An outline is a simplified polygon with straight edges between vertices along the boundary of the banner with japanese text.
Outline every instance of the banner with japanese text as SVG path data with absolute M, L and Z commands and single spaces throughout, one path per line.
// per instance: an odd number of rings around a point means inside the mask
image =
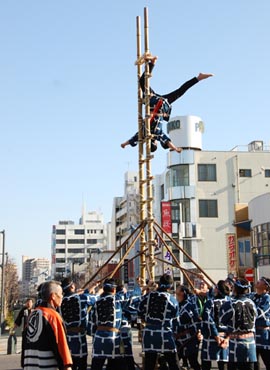
M 237 256 L 236 243 L 236 235 L 233 233 L 227 233 L 226 236 L 226 245 L 228 260 L 228 272 L 233 274 L 236 275 L 238 270 Z
M 173 233 L 172 232 L 172 227 L 171 208 L 171 203 L 167 201 L 165 202 L 161 202 L 161 216 L 162 228 L 169 234 Z

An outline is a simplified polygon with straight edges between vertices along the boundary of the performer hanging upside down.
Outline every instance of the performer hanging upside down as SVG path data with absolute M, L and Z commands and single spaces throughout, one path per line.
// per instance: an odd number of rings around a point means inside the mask
M 151 151 L 154 152 L 157 148 L 157 141 L 159 141 L 161 145 L 164 149 L 169 149 L 173 151 L 181 152 L 183 148 L 179 148 L 174 145 L 169 137 L 164 133 L 162 129 L 162 125 L 163 121 L 169 122 L 171 111 L 171 104 L 181 97 L 189 89 L 194 85 L 200 81 L 209 77 L 213 76 L 213 74 L 205 73 L 200 73 L 199 75 L 186 82 L 181 86 L 177 89 L 167 94 L 161 95 L 157 94 L 150 86 L 150 112 L 153 114 L 155 108 L 160 100 L 162 98 L 162 104 L 157 114 L 152 117 L 150 123 L 150 130 L 153 137 L 151 140 Z M 125 148 L 127 145 L 136 146 L 138 142 L 138 132 L 128 140 L 122 143 L 120 147 Z M 151 74 L 158 56 L 148 57 L 147 56 L 146 60 L 149 64 L 149 71 Z M 140 86 L 143 92 L 143 95 L 145 95 L 145 73 L 143 73 L 139 80 Z M 145 135 L 145 128 L 143 125 L 143 135 Z

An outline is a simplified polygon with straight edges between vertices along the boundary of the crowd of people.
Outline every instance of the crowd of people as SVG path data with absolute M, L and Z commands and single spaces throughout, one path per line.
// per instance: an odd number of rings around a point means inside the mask
M 134 362 L 132 339 L 131 318 L 136 314 L 138 318 L 143 357 L 143 366 L 144 370 L 191 368 L 195 370 L 210 370 L 214 362 L 218 364 L 219 370 L 260 370 L 260 357 L 266 369 L 270 370 L 270 278 L 261 277 L 255 284 L 253 293 L 247 280 L 241 278 L 220 280 L 213 288 L 202 281 L 201 286 L 191 292 L 187 286 L 178 284 L 175 289 L 171 275 L 165 273 L 156 284 L 150 280 L 147 284 L 139 280 L 133 291 L 127 291 L 123 285 L 117 285 L 114 279 L 108 277 L 99 288 L 94 284 L 88 290 L 78 290 L 71 278 L 65 278 L 62 282 L 52 281 L 45 282 L 39 289 L 39 297 L 33 309 L 29 300 L 25 308 L 20 312 L 15 325 L 20 326 L 24 317 L 22 355 L 22 367 L 27 370 L 31 370 L 44 368 L 48 369 L 87 370 L 87 342 L 92 338 L 91 370 L 101 370 L 105 364 L 107 369 L 135 370 L 138 365 Z

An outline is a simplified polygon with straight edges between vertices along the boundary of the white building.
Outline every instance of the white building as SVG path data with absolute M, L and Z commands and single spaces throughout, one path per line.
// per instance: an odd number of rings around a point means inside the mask
M 51 270 L 50 261 L 45 258 L 31 258 L 27 256 L 22 256 L 22 294 L 24 297 L 34 295 L 36 295 L 37 287 L 47 279 L 50 275 Z
M 230 151 L 202 150 L 203 121 L 198 117 L 194 116 L 179 116 L 172 119 L 168 124 L 168 132 L 173 142 L 184 149 L 180 154 L 176 152 L 167 152 L 167 168 L 164 173 L 155 177 L 155 203 L 154 207 L 156 220 L 162 224 L 161 209 L 161 202 L 168 201 L 171 208 L 171 235 L 190 255 L 215 281 L 226 277 L 228 272 L 239 273 L 239 267 L 237 249 L 233 254 L 229 248 L 232 237 L 236 245 L 235 216 L 235 210 L 238 204 L 247 204 L 250 200 L 266 191 L 270 185 L 270 152 L 261 141 L 255 141 L 246 146 L 234 148 Z M 183 267 L 189 268 L 193 267 L 181 253 L 180 260 Z M 244 251 L 247 255 L 246 261 L 250 261 L 250 243 L 248 248 Z
M 84 212 L 77 225 L 72 221 L 59 221 L 58 225 L 53 225 L 52 236 L 52 276 L 58 275 L 63 276 L 86 269 L 90 262 L 92 253 L 106 249 L 107 241 L 106 242 L 107 227 L 103 219 L 103 214 L 95 211 L 92 211 L 84 214 Z
M 254 255 L 254 264 L 256 269 L 257 277 L 258 278 L 262 276 L 270 277 L 270 271 L 269 267 L 270 263 L 270 192 L 266 193 L 256 197 L 249 202 L 248 206 L 249 212 L 249 216 L 251 223 L 253 236 L 253 240 L 252 244 Z M 262 168 L 262 172 L 268 171 L 268 178 L 270 175 L 270 170 Z
M 119 248 L 130 235 L 139 223 L 140 210 L 139 207 L 139 181 L 137 172 L 129 171 L 125 173 L 124 191 L 124 195 L 120 197 L 115 197 L 113 201 L 111 229 L 111 240 L 113 249 Z M 135 270 L 136 268 L 138 274 L 139 267 L 138 265 L 139 259 L 136 259 L 133 263 L 129 263 L 128 269 L 122 268 L 121 273 L 122 280 L 129 281 L 128 276 L 132 279 L 134 278 Z M 132 257 L 136 254 L 135 250 L 139 248 L 138 243 L 137 243 L 134 249 L 129 254 L 128 258 Z M 126 250 L 120 249 L 120 258 Z M 124 271 L 126 271 L 126 275 L 124 278 Z
M 139 217 L 140 213 L 139 206 L 139 181 L 137 172 L 129 171 L 125 173 L 124 195 L 120 197 L 115 197 L 113 201 L 112 220 L 111 226 L 112 236 L 112 240 L 113 250 L 120 246 L 129 235 L 133 227 L 139 223 Z

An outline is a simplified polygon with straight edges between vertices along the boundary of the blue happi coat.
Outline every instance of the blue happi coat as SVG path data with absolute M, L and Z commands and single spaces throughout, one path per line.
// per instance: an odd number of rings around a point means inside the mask
M 88 322 L 88 311 L 90 307 L 94 305 L 97 299 L 96 295 L 89 294 L 88 290 L 85 290 L 83 294 L 71 293 L 64 296 L 61 307 L 61 313 L 66 326 L 68 343 L 72 356 L 78 357 L 82 357 L 87 356 L 88 353 L 87 348 L 86 333 Z
M 267 293 L 259 295 L 257 294 L 252 295 L 251 298 L 255 304 L 257 309 L 258 315 L 255 322 L 256 336 L 255 338 L 256 342 L 256 347 L 262 349 L 270 350 L 270 329 L 269 331 L 270 325 L 270 295 Z
M 216 336 L 223 337 L 223 339 L 226 335 L 227 327 L 222 327 L 219 323 L 219 314 L 222 304 L 231 299 L 227 296 L 223 298 L 214 298 L 207 301 L 204 306 L 202 314 L 202 327 L 203 341 L 202 346 L 201 357 L 202 361 L 228 361 L 228 348 L 221 348 L 218 344 L 215 339 Z
M 200 328 L 201 330 L 201 324 L 198 310 L 195 303 L 192 295 L 187 297 L 184 301 L 179 303 L 179 321 L 176 329 L 177 341 L 178 352 L 180 357 L 188 356 L 194 353 L 198 352 L 199 344 L 197 337 L 197 333 Z
M 220 325 L 227 327 L 227 332 L 229 336 L 229 362 L 256 362 L 257 358 L 256 359 L 255 334 L 255 323 L 257 312 L 254 302 L 245 295 L 239 295 L 232 298 L 221 306 L 219 318 L 220 318 Z M 249 337 L 244 338 L 234 337 L 242 334 L 243 336 L 250 335 Z
M 143 340 L 142 338 L 143 351 L 148 352 L 157 352 L 161 353 L 175 351 L 176 353 L 176 347 L 173 330 L 174 322 L 178 320 L 179 314 L 178 303 L 174 297 L 166 291 L 157 290 L 143 296 L 140 304 L 138 314 L 144 323 L 145 321 L 145 327 L 143 330 Z
M 92 308 L 90 315 L 91 332 L 94 337 L 93 340 L 92 357 L 107 358 L 111 358 L 113 359 L 121 356 L 120 349 L 120 331 L 122 319 L 122 312 L 121 301 L 114 295 L 110 293 L 103 293 Z
M 124 353 L 125 357 L 133 357 L 132 342 L 131 321 L 130 309 L 129 306 L 132 295 L 132 292 L 128 292 L 120 291 L 116 293 L 116 298 L 121 302 L 122 312 L 122 320 L 120 330 L 120 337 L 124 347 Z

